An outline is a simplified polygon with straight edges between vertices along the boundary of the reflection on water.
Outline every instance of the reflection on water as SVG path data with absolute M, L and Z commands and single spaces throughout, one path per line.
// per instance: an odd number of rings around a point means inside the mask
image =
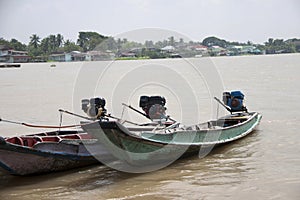
M 227 185 L 236 186 L 256 172 L 252 157 L 258 144 L 257 131 L 245 139 L 232 143 L 231 145 L 221 146 L 217 148 L 207 157 L 200 159 L 196 156 L 180 160 L 168 167 L 159 171 L 145 174 L 130 174 L 116 171 L 103 166 L 95 166 L 74 170 L 44 175 L 24 177 L 2 176 L 1 181 L 2 186 L 1 190 L 5 191 L 6 198 L 28 199 L 32 198 L 61 199 L 71 197 L 77 199 L 87 196 L 103 199 L 117 198 L 124 199 L 165 197 L 163 198 L 173 198 L 199 197 L 199 193 L 195 193 L 200 187 L 219 186 Z
M 300 169 L 299 142 L 300 106 L 299 102 L 300 96 L 299 68 L 300 54 L 289 55 L 213 58 L 214 62 L 218 68 L 223 79 L 226 88 L 230 90 L 241 89 L 246 95 L 246 103 L 249 110 L 255 110 L 263 113 L 263 119 L 258 130 L 245 138 L 214 150 L 207 156 L 201 159 L 196 156 L 180 160 L 161 170 L 144 174 L 130 174 L 121 172 L 99 165 L 62 172 L 30 177 L 16 177 L 0 172 L 0 199 L 142 199 L 265 199 L 300 199 Z M 72 94 L 69 90 L 73 85 L 79 65 L 63 64 L 51 71 L 47 68 L 38 69 L 44 65 L 22 67 L 13 71 L 1 70 L 0 77 L 0 113 L 2 117 L 35 123 L 37 122 L 54 124 L 58 123 L 56 110 L 60 108 L 71 109 L 72 101 Z M 13 125 L 0 124 L 1 135 L 12 135 L 16 133 L 37 132 L 37 130 L 30 129 Z M 30 79 L 34 71 L 40 80 Z M 65 119 L 65 124 L 72 123 L 72 119 Z M 46 101 L 43 96 L 51 94 Z M 47 107 L 47 115 L 44 114 Z M 32 106 L 36 109 L 28 108 Z

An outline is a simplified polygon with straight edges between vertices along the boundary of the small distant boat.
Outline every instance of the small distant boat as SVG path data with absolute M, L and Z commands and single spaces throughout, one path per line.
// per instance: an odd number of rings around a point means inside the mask
M 16 175 L 23 175 L 47 173 L 75 168 L 99 163 L 99 161 L 87 150 L 86 145 L 91 145 L 95 144 L 95 140 L 88 134 L 82 131 L 72 130 L 61 130 L 59 131 L 55 131 L 30 135 L 17 136 L 4 138 L 0 136 L 0 167 L 1 167 L 11 174 Z
M 56 65 L 55 64 L 51 64 L 50 67 L 56 67 Z
M 3 63 L 5 64 L 0 64 L 0 68 L 19 68 L 22 66 L 20 64 L 14 63 Z

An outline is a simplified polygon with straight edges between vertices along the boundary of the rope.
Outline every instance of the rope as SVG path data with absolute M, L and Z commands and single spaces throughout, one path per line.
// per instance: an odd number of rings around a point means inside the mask
M 57 126 L 41 125 L 36 125 L 25 123 L 8 120 L 5 120 L 0 118 L 0 121 L 10 123 L 21 125 L 28 126 L 26 127 L 39 128 L 53 128 L 57 129 L 58 128 L 71 128 L 80 126 L 82 125 L 71 125 L 61 126 Z
M 59 127 L 63 126 L 62 125 L 62 121 L 63 117 L 62 119 L 63 115 L 62 117 L 63 113 L 60 111 L 59 110 L 60 114 L 60 118 Z M 60 127 L 59 130 L 60 132 Z
M 56 126 L 42 125 L 36 125 L 24 123 L 22 123 L 20 124 L 28 127 L 39 128 L 69 128 L 81 126 L 82 125 L 72 125 L 60 126 Z

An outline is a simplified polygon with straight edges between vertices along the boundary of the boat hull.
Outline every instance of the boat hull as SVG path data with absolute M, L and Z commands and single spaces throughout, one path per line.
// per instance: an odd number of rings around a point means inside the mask
M 71 169 L 74 168 L 86 166 L 98 163 L 100 162 L 92 156 L 88 151 L 84 150 L 86 148 L 81 144 L 77 145 L 73 144 L 53 143 L 41 143 L 34 148 L 32 148 L 11 144 L 6 142 L 2 139 L 0 146 L 0 166 L 11 174 L 16 175 L 22 175 L 37 174 L 53 172 Z
M 261 115 L 257 113 L 251 113 L 251 116 L 246 120 L 238 124 L 218 129 L 188 130 L 177 130 L 170 134 L 144 131 L 138 135 L 131 132 L 121 124 L 117 122 L 96 122 L 84 125 L 82 127 L 86 132 L 93 135 L 103 142 L 107 149 L 116 157 L 133 165 L 143 165 L 165 163 L 171 163 L 179 158 L 186 156 L 198 154 L 201 156 L 205 156 L 217 145 L 225 144 L 239 139 L 247 135 L 252 132 L 254 128 L 258 125 L 261 119 Z

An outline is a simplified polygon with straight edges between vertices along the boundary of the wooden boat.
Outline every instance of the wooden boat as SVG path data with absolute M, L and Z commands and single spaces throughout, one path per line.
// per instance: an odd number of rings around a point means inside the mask
M 133 166 L 153 166 L 169 164 L 181 157 L 196 154 L 203 155 L 209 153 L 211 149 L 217 145 L 225 144 L 240 139 L 251 133 L 259 123 L 262 117 L 258 112 L 248 112 L 243 103 L 244 96 L 240 91 L 224 92 L 223 97 L 224 104 L 216 98 L 231 114 L 217 119 L 191 126 L 184 126 L 174 120 L 165 114 L 165 98 L 160 96 L 141 96 L 140 101 L 140 106 L 145 114 L 130 106 L 128 107 L 153 121 L 150 123 L 141 125 L 114 117 L 111 115 L 106 114 L 105 103 L 105 99 L 99 98 L 86 99 L 82 100 L 82 109 L 90 118 L 85 117 L 66 111 L 60 110 L 60 111 L 89 120 L 94 120 L 90 123 L 85 122 L 81 124 L 83 131 L 57 131 L 45 133 L 5 138 L 0 137 L 0 166 L 8 171 L 12 174 L 21 175 L 58 171 L 99 163 L 98 158 L 103 163 L 119 161 L 124 161 Z M 34 127 L 41 127 L 37 126 L 0 119 L 4 121 Z M 126 126 L 120 123 L 120 121 L 135 125 L 134 127 Z M 109 122 L 108 118 L 117 119 Z M 70 125 L 73 127 L 79 125 Z
M 22 66 L 20 64 L 14 63 L 2 63 L 4 64 L 0 64 L 0 68 L 19 68 Z
M 58 171 L 85 166 L 100 162 L 87 150 L 87 146 L 91 146 L 96 145 L 99 149 L 99 146 L 93 138 L 88 134 L 82 131 L 74 130 L 61 130 L 59 131 L 55 131 L 30 135 L 17 136 L 4 138 L 0 136 L 0 166 L 11 174 L 18 175 L 24 175 L 45 173 Z M 98 149 L 99 154 L 104 154 L 106 153 Z
M 253 131 L 254 129 L 259 123 L 262 117 L 258 112 L 239 112 L 221 118 L 196 125 L 187 127 L 183 126 L 178 123 L 163 128 L 151 127 L 126 127 L 118 122 L 116 121 L 98 121 L 91 123 L 82 125 L 82 127 L 86 132 L 99 138 L 115 157 L 132 165 L 154 165 L 161 163 L 172 162 L 183 156 L 192 155 L 202 153 L 207 154 L 214 146 L 228 143 L 244 137 Z

